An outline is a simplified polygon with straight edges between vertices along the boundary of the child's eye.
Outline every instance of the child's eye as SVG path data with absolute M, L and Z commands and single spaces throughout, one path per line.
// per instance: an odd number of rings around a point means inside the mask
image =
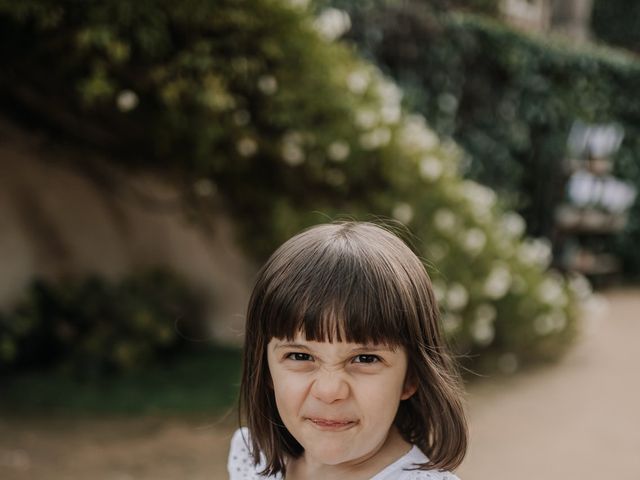
M 363 354 L 362 355 L 358 355 L 353 359 L 354 363 L 364 363 L 368 364 L 372 363 L 376 363 L 380 361 L 380 359 L 377 355 Z
M 306 353 L 297 352 L 293 352 L 288 354 L 285 358 L 290 359 L 297 361 L 308 361 L 312 359 L 311 355 Z

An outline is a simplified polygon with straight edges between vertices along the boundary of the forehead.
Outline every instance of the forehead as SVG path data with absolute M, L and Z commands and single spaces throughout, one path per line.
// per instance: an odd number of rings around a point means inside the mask
M 356 350 L 381 351 L 395 352 L 399 350 L 404 350 L 404 348 L 385 343 L 380 343 L 368 342 L 364 343 L 341 341 L 326 341 L 308 340 L 303 332 L 298 331 L 291 339 L 273 337 L 269 343 L 269 348 L 273 350 L 290 347 L 302 347 L 311 350 L 333 352 L 344 352 Z

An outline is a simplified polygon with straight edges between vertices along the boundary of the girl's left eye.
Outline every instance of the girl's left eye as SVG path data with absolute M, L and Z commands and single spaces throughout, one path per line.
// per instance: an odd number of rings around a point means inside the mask
M 366 363 L 364 364 L 376 363 L 380 361 L 380 358 L 376 355 L 365 354 L 361 355 L 357 355 L 354 359 L 354 363 Z

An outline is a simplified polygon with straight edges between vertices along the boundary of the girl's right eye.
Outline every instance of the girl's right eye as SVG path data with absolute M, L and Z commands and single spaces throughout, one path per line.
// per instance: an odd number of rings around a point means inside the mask
M 290 359 L 296 361 L 307 361 L 312 360 L 312 358 L 310 354 L 298 352 L 293 352 L 288 354 L 285 358 Z

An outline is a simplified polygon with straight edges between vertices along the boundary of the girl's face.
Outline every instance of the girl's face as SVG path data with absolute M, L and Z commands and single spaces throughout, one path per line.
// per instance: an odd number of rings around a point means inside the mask
M 415 393 L 416 388 L 406 382 L 407 366 L 407 354 L 403 348 L 392 349 L 384 345 L 367 345 L 339 342 L 332 343 L 308 341 L 299 333 L 292 342 L 275 338 L 268 343 L 268 361 L 277 407 L 285 426 L 305 450 L 305 460 L 327 465 L 355 465 L 371 458 L 380 452 L 389 432 L 401 401 L 408 398 Z

